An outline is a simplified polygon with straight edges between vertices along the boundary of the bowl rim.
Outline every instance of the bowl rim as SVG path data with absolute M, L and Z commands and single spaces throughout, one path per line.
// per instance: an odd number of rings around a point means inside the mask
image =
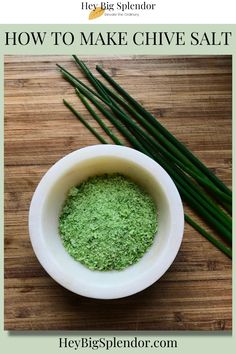
M 67 289 L 77 294 L 92 298 L 101 299 L 111 299 L 120 298 L 132 295 L 145 289 L 158 280 L 168 269 L 173 262 L 178 252 L 182 242 L 184 229 L 184 214 L 183 205 L 178 191 L 173 181 L 166 171 L 155 161 L 146 155 L 132 148 L 108 144 L 104 145 L 100 144 L 86 147 L 76 150 L 64 156 L 48 169 L 41 179 L 33 195 L 30 206 L 28 222 L 30 239 L 35 255 L 42 266 L 51 277 L 58 283 Z M 53 179 L 65 173 L 65 171 L 71 169 L 74 165 L 87 160 L 99 157 L 104 157 L 106 156 L 115 157 L 131 161 L 138 164 L 154 177 L 160 183 L 164 183 L 165 187 L 165 197 L 170 201 L 170 194 L 171 196 L 170 211 L 175 215 L 177 222 L 172 226 L 171 247 L 163 263 L 158 268 L 153 266 L 143 277 L 142 281 L 130 281 L 129 286 L 125 288 L 98 288 L 90 286 L 83 287 L 83 282 L 65 280 L 65 269 L 63 275 L 53 258 L 53 256 L 46 245 L 41 228 L 41 216 L 44 202 L 50 189 L 53 185 Z

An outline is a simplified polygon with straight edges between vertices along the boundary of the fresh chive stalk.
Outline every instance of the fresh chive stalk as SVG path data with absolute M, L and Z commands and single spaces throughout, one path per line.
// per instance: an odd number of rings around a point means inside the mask
M 91 92 L 93 95 L 99 98 L 100 98 L 100 94 L 99 96 L 98 93 L 90 88 L 90 87 L 85 84 L 80 80 L 73 75 L 65 69 L 65 68 L 58 64 L 56 64 L 60 70 L 60 71 L 65 79 L 70 83 L 73 85 L 71 86 L 77 87 L 77 85 L 81 85 Z
M 77 88 L 77 93 L 81 101 L 90 113 L 92 116 L 100 125 L 107 134 L 113 141 L 115 144 L 119 145 L 123 145 L 121 142 L 113 133 L 103 122 L 98 115 L 92 108 L 88 103 L 82 94 L 81 95 L 79 91 Z
M 85 63 L 83 61 L 79 60 L 77 56 L 75 55 L 73 55 L 73 59 L 74 58 L 76 62 L 85 74 L 88 79 L 94 86 L 100 94 L 101 96 L 105 98 L 109 101 L 109 97 L 106 94 L 106 93 L 103 88 L 101 84 L 87 67 Z
M 207 239 L 215 246 L 224 253 L 230 258 L 232 258 L 232 250 L 221 242 L 215 238 L 204 229 L 198 224 L 190 217 L 186 214 L 185 215 L 185 219 L 190 225 Z
M 92 132 L 92 134 L 96 136 L 99 141 L 104 144 L 108 144 L 108 142 L 86 121 L 78 111 L 74 109 L 72 105 L 68 103 L 64 98 L 63 101 L 63 102 L 71 111 L 83 124 L 86 128 Z

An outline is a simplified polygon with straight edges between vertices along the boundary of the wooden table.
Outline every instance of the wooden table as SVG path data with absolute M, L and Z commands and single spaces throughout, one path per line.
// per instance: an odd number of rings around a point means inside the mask
M 98 126 L 80 105 L 72 87 L 62 78 L 56 67 L 55 62 L 63 65 L 79 77 L 83 77 L 70 57 L 58 56 L 6 56 L 5 61 L 5 329 L 10 330 L 190 330 L 231 330 L 231 261 L 188 225 L 186 223 L 183 243 L 176 259 L 166 274 L 156 283 L 140 293 L 130 297 L 116 300 L 105 301 L 91 299 L 73 294 L 56 283 L 44 270 L 36 259 L 30 243 L 27 224 L 30 200 L 39 180 L 52 164 L 65 155 L 76 149 L 97 143 L 96 138 L 81 125 L 62 103 L 63 96 L 76 105 L 94 127 Z M 83 57 L 92 69 L 99 62 L 137 99 L 219 176 L 227 185 L 231 186 L 231 56 L 174 57 L 148 57 L 142 56 L 126 57 Z M 186 206 L 186 212 L 191 213 Z

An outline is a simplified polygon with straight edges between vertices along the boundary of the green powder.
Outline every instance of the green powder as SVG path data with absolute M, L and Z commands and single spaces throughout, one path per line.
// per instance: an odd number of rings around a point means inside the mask
M 152 244 L 157 228 L 157 210 L 153 201 L 149 195 L 135 183 L 123 175 L 117 174 L 97 176 L 90 178 L 77 187 L 72 187 L 70 190 L 62 210 L 59 221 L 59 230 L 64 246 L 69 254 L 76 260 L 92 270 L 106 271 L 111 270 L 121 270 L 138 261 Z

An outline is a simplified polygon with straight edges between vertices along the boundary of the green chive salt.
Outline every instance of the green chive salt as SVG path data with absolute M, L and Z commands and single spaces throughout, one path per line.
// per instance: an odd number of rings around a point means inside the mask
M 157 230 L 157 208 L 150 195 L 130 179 L 120 174 L 107 174 L 90 178 L 78 186 L 70 189 L 59 219 L 59 230 L 63 244 L 68 253 L 75 259 L 91 270 L 107 271 L 112 270 L 121 270 L 139 261 L 152 244 Z

